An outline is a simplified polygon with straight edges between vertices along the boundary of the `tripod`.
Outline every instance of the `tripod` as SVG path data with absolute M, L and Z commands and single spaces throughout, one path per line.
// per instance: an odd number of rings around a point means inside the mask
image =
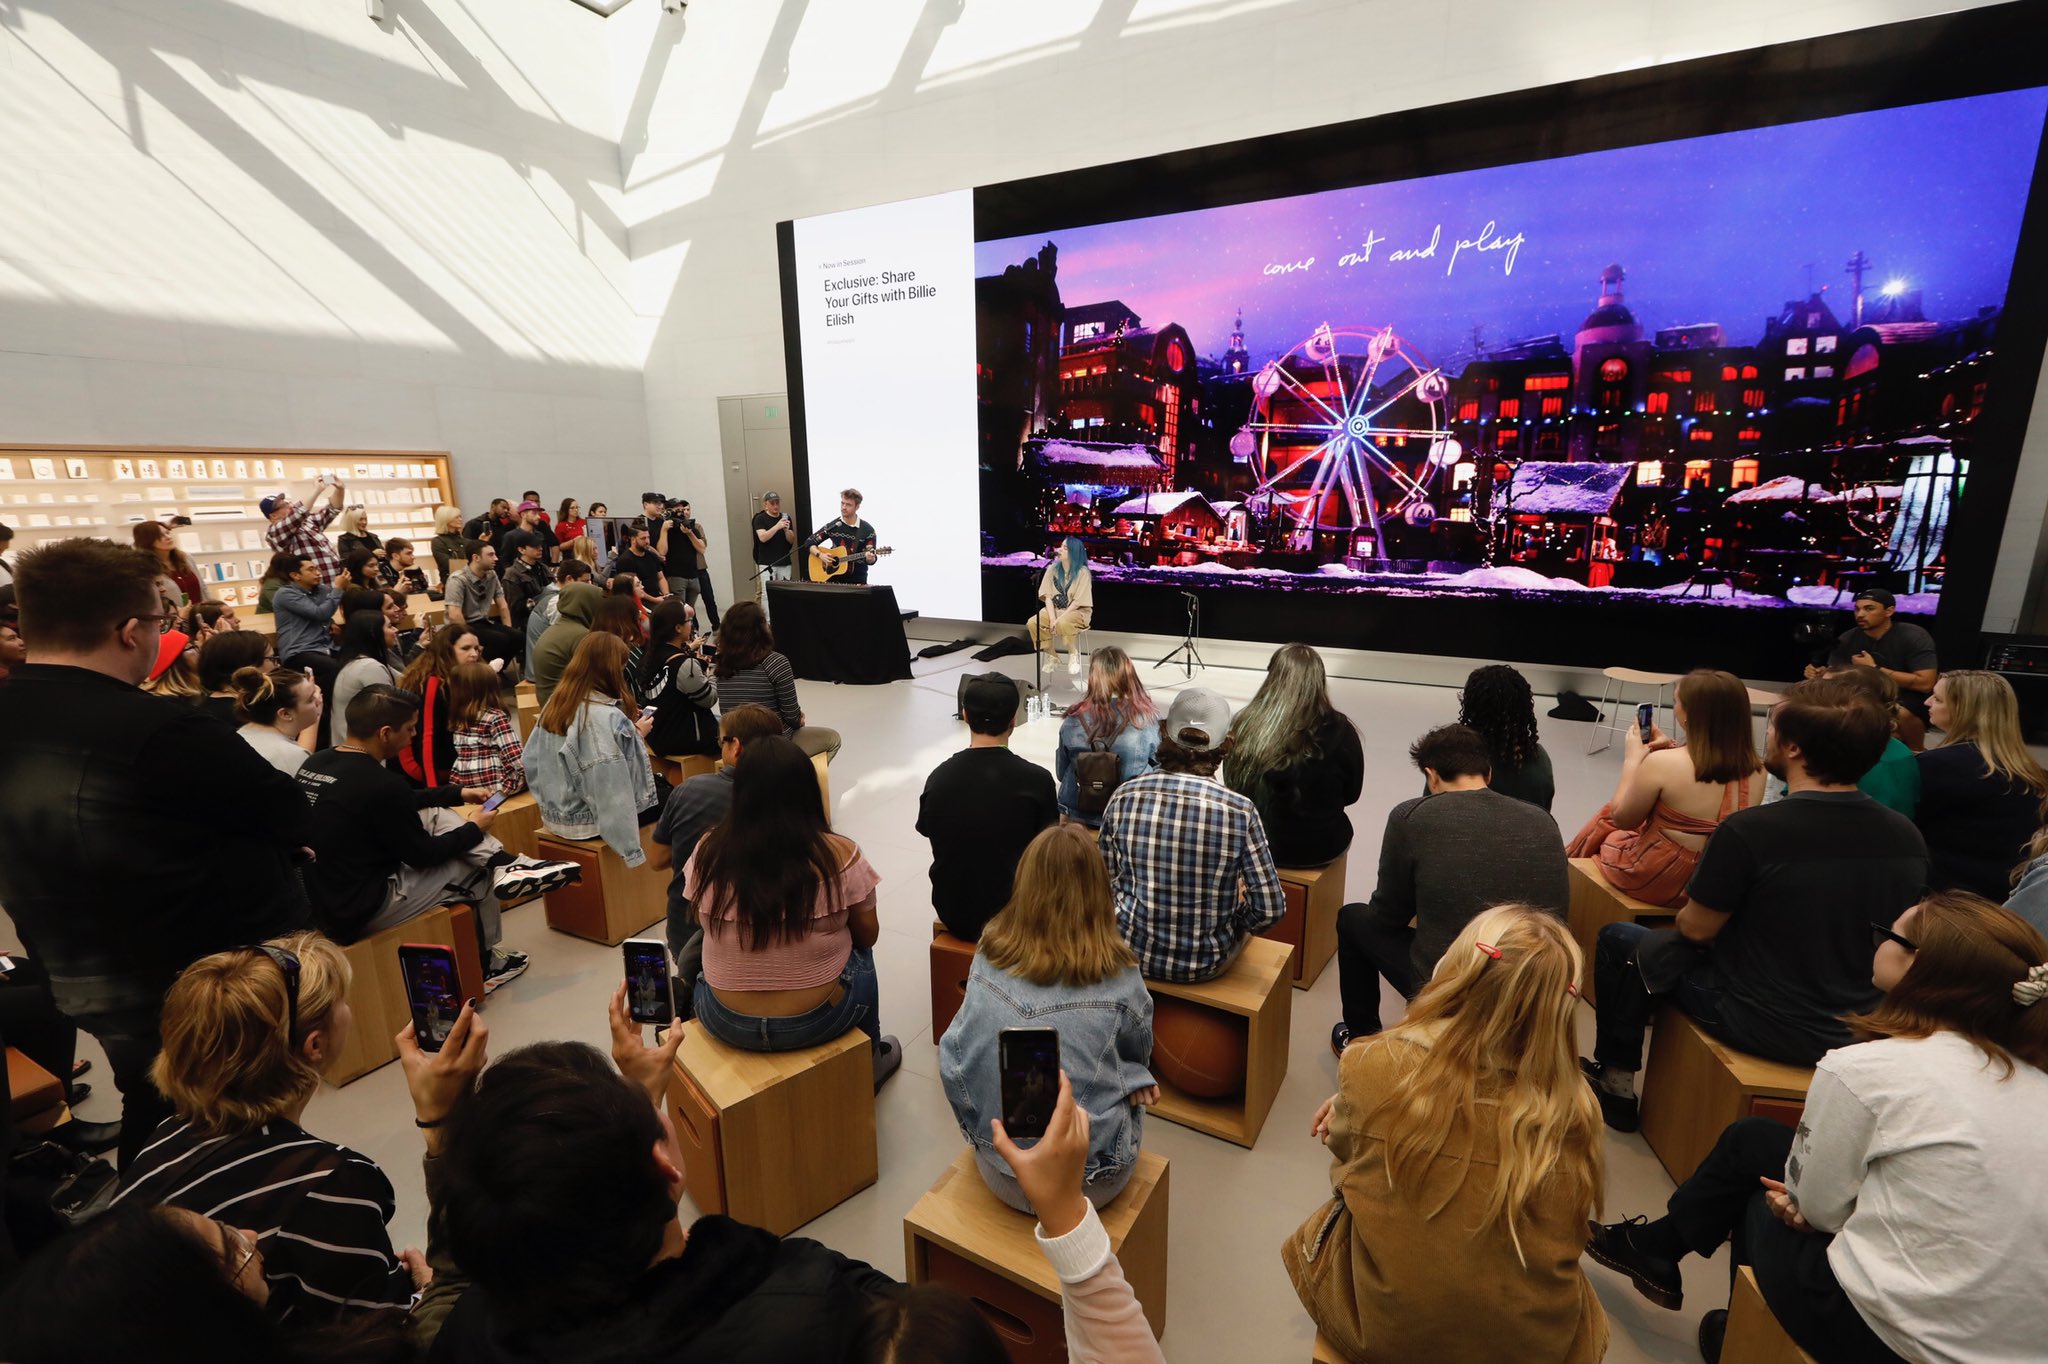
M 1187 612 L 1187 631 L 1182 643 L 1167 655 L 1155 662 L 1154 667 L 1166 666 L 1179 659 L 1186 679 L 1191 680 L 1194 669 L 1200 667 L 1205 670 L 1206 666 L 1199 653 L 1199 599 L 1194 593 L 1182 592 Z

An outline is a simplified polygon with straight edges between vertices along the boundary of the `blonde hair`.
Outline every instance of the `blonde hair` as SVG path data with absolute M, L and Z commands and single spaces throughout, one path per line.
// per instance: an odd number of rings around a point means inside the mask
M 587 536 L 575 536 L 563 545 L 564 552 L 570 557 L 596 568 L 596 553 L 593 541 Z
M 1985 670 L 1959 670 L 1941 673 L 1937 685 L 1943 686 L 1950 719 L 1941 746 L 1973 741 L 1986 762 L 1986 776 L 1999 776 L 2029 789 L 2037 796 L 2048 796 L 2048 775 L 2028 750 L 2022 736 L 2016 695 L 2010 683 L 2000 674 Z
M 352 970 L 340 947 L 314 932 L 297 932 L 266 944 L 295 954 L 300 964 L 296 1031 L 289 1031 L 292 1004 L 283 968 L 256 947 L 235 948 L 205 956 L 184 969 L 165 996 L 160 1025 L 162 1049 L 150 1069 L 150 1078 L 181 1118 L 197 1129 L 219 1134 L 248 1130 L 292 1110 L 317 1091 L 322 1074 L 301 1048 L 305 1037 L 326 1025 L 349 991 Z
M 143 690 L 155 695 L 195 700 L 207 694 L 201 682 L 194 649 L 187 647 L 163 673 L 142 683 Z
M 1110 880 L 1097 843 L 1077 825 L 1053 825 L 1040 832 L 1020 857 L 1009 902 L 985 927 L 977 949 L 989 964 L 1039 986 L 1083 986 L 1101 982 L 1137 965 L 1135 956 L 1118 929 Z
M 463 518 L 459 508 L 451 505 L 444 505 L 435 511 L 433 525 L 436 534 L 459 534 L 462 528 Z
M 1563 920 L 1527 905 L 1505 904 L 1478 915 L 1452 942 L 1404 1020 L 1370 1045 L 1403 1045 L 1413 1070 L 1372 1109 L 1388 1114 L 1383 1149 L 1387 1177 L 1395 1190 L 1419 1189 L 1460 1121 L 1473 1136 L 1463 1155 L 1461 1185 L 1476 1174 L 1472 1159 L 1482 1122 L 1497 1127 L 1499 1148 L 1483 1226 L 1503 1226 L 1525 1267 L 1518 1223 L 1529 1216 L 1547 1180 L 1562 1180 L 1578 1222 L 1599 1211 L 1604 1179 L 1601 1121 L 1597 1101 L 1577 1066 L 1576 997 L 1583 959 Z M 1435 1217 L 1457 1193 L 1454 1187 L 1423 1216 Z
M 337 533 L 347 533 L 362 535 L 366 533 L 367 511 L 362 507 L 350 507 L 342 510 L 336 521 Z

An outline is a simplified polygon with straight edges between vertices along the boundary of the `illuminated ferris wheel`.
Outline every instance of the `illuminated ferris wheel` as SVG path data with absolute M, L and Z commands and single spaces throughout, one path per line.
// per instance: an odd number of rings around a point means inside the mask
M 1429 487 L 1439 472 L 1457 462 L 1460 447 L 1447 434 L 1445 414 L 1450 379 L 1399 339 L 1392 328 L 1333 328 L 1326 324 L 1253 376 L 1251 414 L 1230 442 L 1233 455 L 1248 462 L 1259 482 L 1249 502 L 1254 510 L 1284 519 L 1287 548 L 1310 549 L 1317 531 L 1370 529 L 1376 550 L 1382 544 L 1382 520 L 1390 516 L 1423 525 L 1436 514 Z

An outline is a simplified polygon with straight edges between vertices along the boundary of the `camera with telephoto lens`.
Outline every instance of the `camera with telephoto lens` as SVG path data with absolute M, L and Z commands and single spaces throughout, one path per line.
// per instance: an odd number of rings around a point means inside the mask
M 1814 611 L 1792 629 L 1791 636 L 1795 644 L 1806 653 L 1808 663 L 1815 666 L 1824 665 L 1831 655 L 1837 639 L 1837 628 L 1826 612 Z

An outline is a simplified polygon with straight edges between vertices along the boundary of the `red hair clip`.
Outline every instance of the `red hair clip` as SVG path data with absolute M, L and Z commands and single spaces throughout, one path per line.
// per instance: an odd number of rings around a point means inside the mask
M 1483 942 L 1475 942 L 1474 947 L 1496 962 L 1502 959 L 1503 954 L 1496 946 Z

